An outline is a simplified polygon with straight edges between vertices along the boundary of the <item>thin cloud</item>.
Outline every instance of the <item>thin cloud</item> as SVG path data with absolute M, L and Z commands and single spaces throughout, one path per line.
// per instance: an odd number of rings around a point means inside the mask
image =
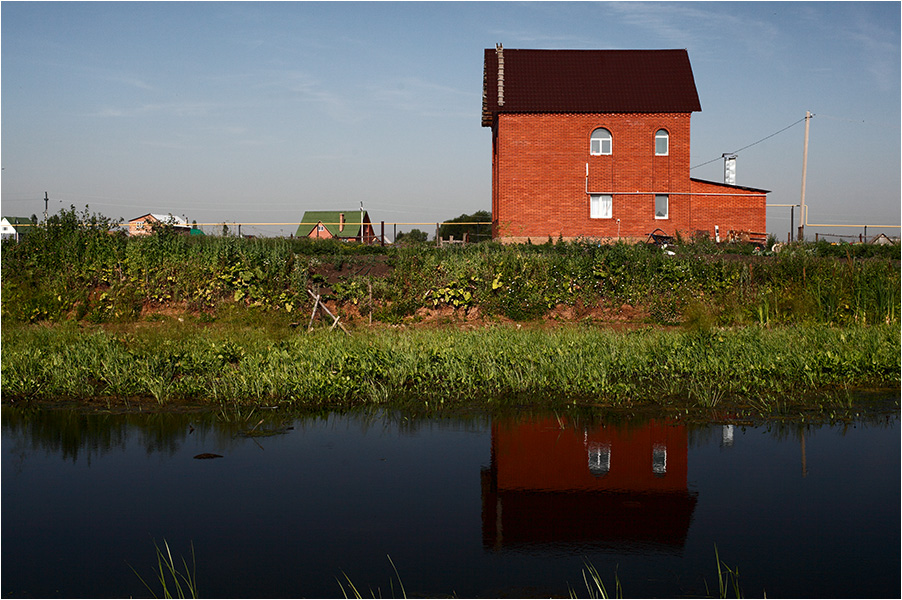
M 99 78 L 109 81 L 121 83 L 126 86 L 153 92 L 157 91 L 157 88 L 148 83 L 144 80 L 133 76 L 109 74 L 111 75 L 101 75 Z
M 541 45 L 546 48 L 557 47 L 570 48 L 584 46 L 588 46 L 596 43 L 596 41 L 591 39 L 572 36 L 563 36 L 545 35 L 530 31 L 504 30 L 496 30 L 498 29 L 487 32 L 501 43 L 513 48 L 517 44 Z
M 876 20 L 872 12 L 853 8 L 851 14 L 845 11 L 846 3 L 835 3 L 836 10 L 842 13 L 843 18 L 837 18 L 837 13 L 832 12 L 824 13 L 823 9 L 818 10 L 817 5 L 810 7 L 803 3 L 799 9 L 799 17 L 806 29 L 815 32 L 820 38 L 833 40 L 837 52 L 844 60 L 853 61 L 861 67 L 855 70 L 859 73 L 868 73 L 879 90 L 883 92 L 898 91 L 900 73 L 899 64 L 900 51 L 898 29 L 893 30 L 884 26 L 885 22 Z M 895 22 L 899 23 L 897 12 Z M 883 8 L 877 3 L 876 9 Z M 896 3 L 884 3 L 888 5 Z
M 859 58 L 867 65 L 866 71 L 870 73 L 879 89 L 883 91 L 898 90 L 900 73 L 899 62 L 900 51 L 898 35 L 889 34 L 886 30 L 874 23 L 859 18 L 850 28 L 842 32 L 847 39 L 860 48 Z
M 177 117 L 201 117 L 209 115 L 214 105 L 210 103 L 198 102 L 185 102 L 181 103 L 147 103 L 130 107 L 114 107 L 108 106 L 102 108 L 89 116 L 102 117 L 121 118 L 166 115 Z
M 478 93 L 428 81 L 413 77 L 407 77 L 388 82 L 378 86 L 370 86 L 367 91 L 374 102 L 393 110 L 414 113 L 423 116 L 448 117 L 472 116 L 472 104 L 482 97 Z
M 255 85 L 259 89 L 273 91 L 275 95 L 292 102 L 307 103 L 315 105 L 317 109 L 339 122 L 350 124 L 359 122 L 364 118 L 364 114 L 342 95 L 324 86 L 321 81 L 301 71 L 293 70 L 288 70 L 275 73 L 270 73 L 265 80 Z
M 692 46 L 701 46 L 702 41 L 709 41 L 713 37 L 729 36 L 729 48 L 742 47 L 744 51 L 763 58 L 773 56 L 779 29 L 763 20 L 751 18 L 746 14 L 738 14 L 738 10 L 726 9 L 711 10 L 708 6 L 688 3 L 646 3 L 618 2 L 604 5 L 627 25 L 645 29 L 652 33 L 644 38 L 658 41 L 647 46 L 688 48 Z

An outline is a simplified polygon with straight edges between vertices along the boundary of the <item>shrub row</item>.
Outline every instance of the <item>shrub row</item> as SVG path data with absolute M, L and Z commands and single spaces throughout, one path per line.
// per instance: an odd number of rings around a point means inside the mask
M 683 240 L 667 250 L 642 244 L 547 243 L 504 246 L 494 243 L 438 248 L 431 244 L 385 247 L 302 239 L 183 236 L 165 228 L 148 237 L 130 238 L 112 232 L 112 220 L 70 209 L 34 228 L 21 243 L 2 244 L 2 317 L 18 322 L 77 320 L 100 322 L 136 320 L 146 307 L 171 307 L 202 313 L 213 319 L 225 308 L 254 307 L 287 313 L 311 309 L 307 288 L 318 289 L 335 302 L 357 305 L 360 312 L 384 322 L 399 323 L 425 308 L 446 308 L 521 321 L 538 318 L 563 305 L 577 308 L 633 306 L 654 323 L 682 323 L 692 326 L 810 322 L 842 324 L 898 323 L 900 303 L 900 246 L 797 244 L 786 246 L 779 254 L 757 253 L 750 246 Z

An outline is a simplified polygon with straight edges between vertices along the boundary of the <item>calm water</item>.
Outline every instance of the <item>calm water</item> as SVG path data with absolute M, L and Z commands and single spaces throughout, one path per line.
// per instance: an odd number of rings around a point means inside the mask
M 7 597 L 120 597 L 149 595 L 130 567 L 149 579 L 156 564 L 154 545 L 166 539 L 175 554 L 190 556 L 191 541 L 196 551 L 199 592 L 202 597 L 341 597 L 345 573 L 365 596 L 401 597 L 389 555 L 409 596 L 481 597 L 569 596 L 568 585 L 587 598 L 581 574 L 585 560 L 595 566 L 611 590 L 617 572 L 626 597 L 676 596 L 717 594 L 715 543 L 723 561 L 739 569 L 745 597 L 900 597 L 900 432 L 898 411 L 847 426 L 690 427 L 666 420 L 619 422 L 536 416 L 411 420 L 395 415 L 334 414 L 282 422 L 254 414 L 247 420 L 210 415 L 87 415 L 64 411 L 22 411 L 2 408 L 2 596 Z M 195 459 L 201 453 L 221 454 L 221 458 Z

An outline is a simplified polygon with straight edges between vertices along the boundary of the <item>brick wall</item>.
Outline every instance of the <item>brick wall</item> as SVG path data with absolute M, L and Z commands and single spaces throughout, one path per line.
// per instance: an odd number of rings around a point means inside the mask
M 692 194 L 714 193 L 707 187 L 690 183 L 690 114 L 501 114 L 493 129 L 493 232 L 496 237 L 509 241 L 588 237 L 610 239 L 625 238 L 644 239 L 658 227 L 670 235 L 678 230 L 687 234 L 699 229 L 714 231 L 712 225 L 731 226 L 734 212 L 738 225 L 764 228 L 764 197 L 760 196 L 760 208 L 748 205 L 749 194 L 730 186 L 731 196 L 697 196 Z M 605 127 L 612 134 L 612 154 L 598 156 L 590 155 L 590 136 L 598 127 Z M 613 194 L 611 218 L 590 218 L 589 194 Z M 669 153 L 665 156 L 655 156 L 655 134 L 661 128 L 669 132 Z M 655 193 L 669 195 L 669 215 L 665 219 L 655 218 Z
M 713 238 L 716 226 L 718 226 L 722 240 L 730 230 L 764 234 L 766 230 L 766 196 L 764 192 L 756 190 L 748 190 L 728 185 L 696 180 L 691 180 L 691 187 L 693 194 L 691 198 L 692 217 L 690 225 L 691 231 L 705 231 Z

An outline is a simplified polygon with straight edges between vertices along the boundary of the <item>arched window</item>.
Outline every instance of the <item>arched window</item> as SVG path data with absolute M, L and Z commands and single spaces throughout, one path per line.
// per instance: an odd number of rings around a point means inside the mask
M 663 129 L 659 129 L 655 135 L 655 155 L 669 155 L 669 133 Z
M 612 155 L 612 135 L 607 129 L 599 128 L 592 132 L 590 143 L 590 155 Z

